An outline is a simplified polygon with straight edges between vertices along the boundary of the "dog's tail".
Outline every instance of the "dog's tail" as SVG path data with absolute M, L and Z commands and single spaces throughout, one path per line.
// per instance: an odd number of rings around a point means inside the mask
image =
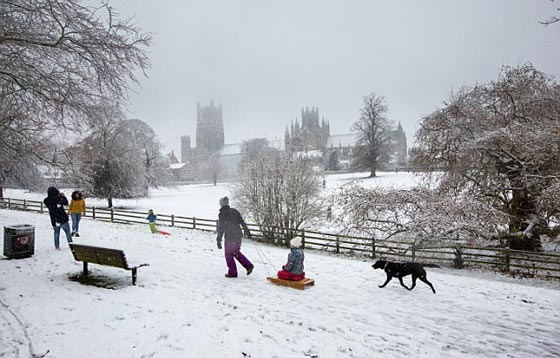
M 441 267 L 435 264 L 431 264 L 427 263 L 429 264 L 422 264 L 423 267 L 430 267 L 435 268 L 439 268 Z

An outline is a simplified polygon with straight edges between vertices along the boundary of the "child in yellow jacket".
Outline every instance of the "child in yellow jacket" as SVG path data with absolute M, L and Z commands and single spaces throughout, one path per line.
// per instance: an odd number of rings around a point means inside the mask
M 86 215 L 86 208 L 85 199 L 80 191 L 74 191 L 71 196 L 71 201 L 68 210 L 68 214 L 70 214 L 72 221 L 72 236 L 79 237 L 79 224 L 81 217 Z

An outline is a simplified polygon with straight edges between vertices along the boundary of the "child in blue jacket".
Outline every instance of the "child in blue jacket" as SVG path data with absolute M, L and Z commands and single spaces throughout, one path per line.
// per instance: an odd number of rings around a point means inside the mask
M 148 216 L 145 218 L 148 220 L 151 232 L 152 233 L 157 233 L 156 222 L 157 217 L 154 213 L 152 209 L 151 208 L 148 212 Z
M 305 279 L 304 264 L 304 253 L 302 247 L 302 237 L 296 237 L 290 241 L 290 252 L 288 256 L 288 261 L 277 274 L 278 278 L 286 280 L 298 281 Z

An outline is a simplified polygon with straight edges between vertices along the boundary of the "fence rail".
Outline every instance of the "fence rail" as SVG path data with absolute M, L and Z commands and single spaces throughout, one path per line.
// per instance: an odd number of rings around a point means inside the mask
M 351 236 L 333 233 L 327 233 L 309 230 L 298 230 L 295 234 L 302 236 L 304 248 L 325 251 L 340 254 L 377 258 L 404 259 L 422 262 L 438 263 L 444 266 L 452 266 L 457 268 L 468 267 L 484 267 L 523 275 L 556 278 L 560 278 L 560 254 L 519 251 L 505 248 L 478 247 L 457 245 L 453 246 L 418 246 L 411 242 L 392 242 L 380 241 L 370 237 Z M 88 207 L 91 219 L 124 224 L 146 224 L 146 213 L 128 210 Z M 215 232 L 217 227 L 217 220 L 193 217 L 179 216 L 172 214 L 158 214 L 158 225 Z M 42 202 L 22 199 L 0 198 L 0 208 L 47 213 L 48 211 Z M 257 225 L 249 223 L 248 225 L 257 241 L 262 240 L 263 234 Z

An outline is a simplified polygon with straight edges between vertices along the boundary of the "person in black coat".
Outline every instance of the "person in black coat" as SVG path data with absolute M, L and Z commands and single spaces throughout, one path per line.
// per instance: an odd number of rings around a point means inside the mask
M 54 244 L 56 250 L 60 250 L 59 242 L 60 230 L 62 229 L 66 235 L 68 243 L 73 242 L 69 223 L 69 219 L 65 209 L 64 210 L 64 205 L 68 205 L 68 201 L 64 194 L 54 187 L 50 187 L 46 190 L 48 195 L 43 202 L 48 209 L 54 233 Z
M 254 266 L 240 251 L 243 234 L 242 227 L 247 238 L 251 238 L 251 234 L 239 211 L 229 206 L 229 200 L 227 196 L 219 200 L 220 206 L 218 226 L 217 245 L 218 249 L 222 249 L 221 241 L 225 234 L 225 255 L 228 271 L 224 277 L 233 278 L 238 275 L 235 259 L 246 269 L 248 276 L 253 270 Z

